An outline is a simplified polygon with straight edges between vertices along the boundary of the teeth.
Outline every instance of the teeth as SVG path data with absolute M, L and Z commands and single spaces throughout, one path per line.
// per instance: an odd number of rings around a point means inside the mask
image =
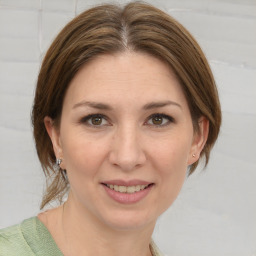
M 127 187 L 127 193 L 134 193 L 136 190 L 136 186 L 131 186 Z
M 140 191 L 141 190 L 141 186 L 139 185 L 138 184 L 135 188 L 136 192 Z
M 127 189 L 127 187 L 125 186 L 119 186 L 118 189 L 119 192 L 124 193 L 128 192 Z
M 148 185 L 144 185 L 128 186 L 121 186 L 109 184 L 106 184 L 109 188 L 118 192 L 125 193 L 131 193 L 129 194 L 134 193 L 140 191 L 146 188 L 147 186 L 148 188 Z

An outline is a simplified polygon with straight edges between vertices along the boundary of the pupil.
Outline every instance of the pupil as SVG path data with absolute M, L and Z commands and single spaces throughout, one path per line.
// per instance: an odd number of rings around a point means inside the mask
M 92 124 L 95 125 L 100 125 L 102 121 L 102 118 L 100 117 L 93 117 L 92 120 Z
M 158 125 L 161 124 L 162 124 L 162 117 L 158 116 L 157 116 L 153 118 L 153 123 Z

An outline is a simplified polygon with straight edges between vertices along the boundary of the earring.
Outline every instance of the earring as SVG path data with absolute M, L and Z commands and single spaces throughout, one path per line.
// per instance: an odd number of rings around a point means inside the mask
M 62 161 L 62 159 L 58 158 L 56 158 L 56 165 L 60 166 L 60 165 Z
M 192 156 L 193 157 L 197 156 L 193 153 Z

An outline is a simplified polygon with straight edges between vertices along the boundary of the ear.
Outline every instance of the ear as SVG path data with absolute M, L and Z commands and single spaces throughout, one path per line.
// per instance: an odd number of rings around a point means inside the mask
M 194 138 L 193 136 L 193 141 L 191 147 L 190 153 L 188 157 L 188 165 L 190 165 L 197 161 L 200 157 L 201 152 L 203 149 L 208 137 L 209 127 L 209 120 L 205 117 L 203 116 L 199 118 L 198 123 L 198 131 L 195 131 Z
M 62 144 L 61 146 L 60 134 L 59 129 L 54 125 L 54 121 L 49 117 L 47 115 L 44 119 L 44 123 L 48 134 L 52 142 L 52 143 L 56 158 L 58 158 L 63 159 Z

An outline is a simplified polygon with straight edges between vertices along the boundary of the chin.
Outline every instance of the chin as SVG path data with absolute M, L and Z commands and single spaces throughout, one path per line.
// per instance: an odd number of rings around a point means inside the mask
M 103 220 L 107 226 L 108 226 L 115 230 L 132 230 L 150 228 L 154 228 L 157 219 L 158 218 L 152 215 L 154 214 L 149 214 L 149 213 L 132 210 L 123 211 L 119 211 L 114 213 L 109 213 L 109 215 L 107 215 L 103 216 Z

